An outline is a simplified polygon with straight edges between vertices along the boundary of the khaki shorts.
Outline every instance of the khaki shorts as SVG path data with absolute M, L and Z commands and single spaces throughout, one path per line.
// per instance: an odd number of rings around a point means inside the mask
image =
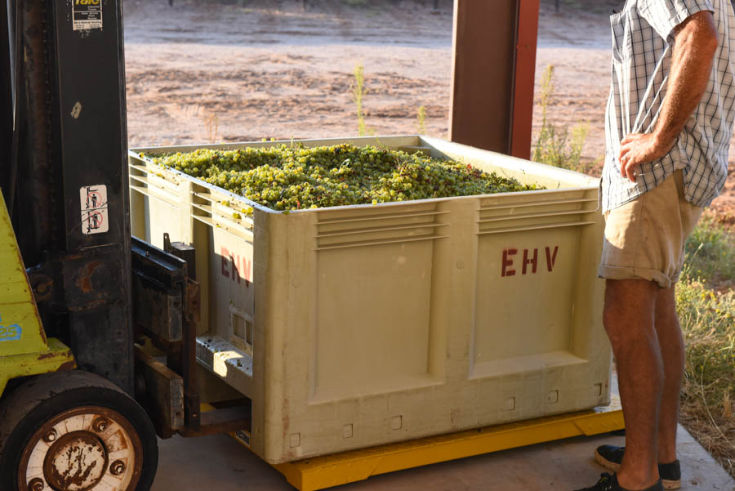
M 702 213 L 703 208 L 695 206 L 684 199 L 682 170 L 678 170 L 657 187 L 645 193 L 635 200 L 608 212 L 605 216 L 606 222 L 602 255 L 598 273 L 600 277 L 608 279 L 642 279 L 656 282 L 661 288 L 670 288 L 678 279 L 683 265 L 685 241 L 693 230 Z

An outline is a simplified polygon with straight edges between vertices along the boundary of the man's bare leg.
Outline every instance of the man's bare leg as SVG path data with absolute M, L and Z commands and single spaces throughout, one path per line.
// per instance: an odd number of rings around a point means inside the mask
M 651 281 L 630 279 L 626 280 L 606 280 L 604 323 L 616 360 L 620 393 L 626 425 L 626 449 L 617 480 L 623 488 L 634 490 L 645 489 L 658 481 L 657 426 L 664 377 L 661 351 L 654 325 L 659 287 Z
M 675 288 L 666 289 L 659 289 L 656 296 L 655 317 L 655 327 L 662 355 L 664 372 L 663 393 L 661 399 L 661 407 L 659 412 L 658 435 L 658 463 L 670 463 L 676 460 L 676 436 L 678 424 L 680 389 L 684 365 L 684 345 L 675 307 Z

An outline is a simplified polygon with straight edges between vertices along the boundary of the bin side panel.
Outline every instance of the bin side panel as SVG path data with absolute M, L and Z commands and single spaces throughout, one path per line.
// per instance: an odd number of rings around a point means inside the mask
M 400 207 L 363 209 L 359 215 L 352 211 L 320 213 L 316 229 L 316 327 L 313 356 L 315 361 L 312 402 L 344 399 L 391 391 L 410 389 L 436 382 L 436 375 L 430 372 L 430 354 L 436 342 L 431 330 L 432 302 L 432 272 L 435 259 L 435 241 L 443 240 L 445 225 L 439 221 L 443 214 L 437 202 Z
M 183 231 L 179 230 L 177 221 L 171 219 L 171 217 L 175 217 L 180 211 L 176 205 L 168 201 L 155 197 L 149 197 L 148 202 L 149 215 L 150 219 L 147 223 L 146 240 L 158 248 L 163 248 L 163 241 L 164 233 L 168 233 L 170 237 L 176 240 L 183 235 Z
M 431 308 L 431 273 L 433 254 L 432 240 L 344 249 L 320 251 L 318 261 L 317 317 L 316 368 L 313 401 L 326 401 L 408 388 L 433 381 L 428 369 L 428 352 L 431 341 L 429 325 Z
M 211 235 L 212 250 L 210 256 L 210 275 L 209 282 L 211 290 L 210 305 L 212 309 L 210 317 L 210 333 L 215 334 L 229 341 L 252 355 L 254 310 L 253 257 L 253 245 L 239 237 L 219 228 L 212 228 Z
M 579 230 L 568 228 L 563 232 L 544 230 L 533 232 L 495 234 L 479 236 L 477 270 L 482 272 L 477 279 L 475 318 L 473 345 L 473 376 L 496 376 L 521 370 L 527 365 L 528 357 L 544 357 L 549 353 L 569 350 L 572 321 L 572 292 L 577 266 Z M 526 358 L 522 363 L 517 358 Z

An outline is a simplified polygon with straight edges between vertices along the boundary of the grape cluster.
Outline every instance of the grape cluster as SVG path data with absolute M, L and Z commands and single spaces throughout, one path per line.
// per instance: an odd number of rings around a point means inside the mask
M 206 149 L 199 149 L 189 153 L 160 154 L 147 156 L 157 164 L 177 170 L 276 210 L 291 210 L 359 204 L 376 204 L 389 202 L 539 189 L 533 185 L 522 185 L 518 181 L 482 171 L 471 166 L 454 161 L 432 159 L 421 153 L 410 153 L 371 146 L 360 147 L 344 144 L 306 149 L 300 145 L 283 145 L 264 148 L 248 147 L 229 151 Z

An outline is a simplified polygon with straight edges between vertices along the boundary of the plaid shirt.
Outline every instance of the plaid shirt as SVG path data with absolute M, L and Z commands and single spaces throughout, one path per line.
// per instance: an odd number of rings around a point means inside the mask
M 612 81 L 606 114 L 606 156 L 602 179 L 602 204 L 604 212 L 620 206 L 654 188 L 677 169 L 683 169 L 685 198 L 692 204 L 703 207 L 709 205 L 723 187 L 727 176 L 728 152 L 735 110 L 735 36 L 735 16 L 729 0 L 628 0 L 622 11 L 611 16 L 613 46 Z M 675 27 L 699 11 L 713 11 L 718 37 L 718 45 L 708 86 L 700 103 L 691 116 L 671 151 L 659 160 L 641 165 L 635 184 L 621 176 L 619 158 L 621 140 L 631 133 L 652 133 L 659 116 L 666 93 L 672 60 Z

